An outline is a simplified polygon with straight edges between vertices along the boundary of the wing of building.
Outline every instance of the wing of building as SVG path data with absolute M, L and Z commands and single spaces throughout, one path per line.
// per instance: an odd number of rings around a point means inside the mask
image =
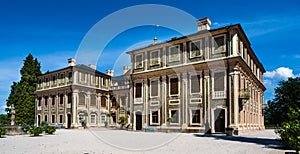
M 133 130 L 142 130 L 151 127 L 163 131 L 168 130 L 186 132 L 224 132 L 226 127 L 232 127 L 237 131 L 256 129 L 264 129 L 264 120 L 262 110 L 265 88 L 263 84 L 263 74 L 265 70 L 253 51 L 250 43 L 240 24 L 232 25 L 210 30 L 210 21 L 207 17 L 197 21 L 198 29 L 196 33 L 178 38 L 173 38 L 169 41 L 152 45 L 142 48 L 127 52 L 131 59 L 131 67 L 124 67 L 124 74 L 120 76 L 113 76 L 113 71 L 108 69 L 107 74 L 97 71 L 95 66 L 75 65 L 74 59 L 69 59 L 69 67 L 59 70 L 46 73 L 38 77 L 39 81 L 36 93 L 36 114 L 37 124 L 44 121 L 61 124 L 67 128 L 82 126 L 81 121 L 86 121 L 88 126 L 116 125 L 119 116 L 126 116 L 128 122 Z

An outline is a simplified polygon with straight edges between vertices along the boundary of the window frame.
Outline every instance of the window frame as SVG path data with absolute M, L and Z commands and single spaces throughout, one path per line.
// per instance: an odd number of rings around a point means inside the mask
M 138 53 L 140 54 L 136 54 L 135 57 L 135 62 L 134 60 L 135 64 L 135 69 L 140 69 L 144 67 L 143 60 L 144 62 L 144 54 L 142 53 Z M 137 62 L 137 57 L 140 56 L 141 56 L 141 60 L 140 64 Z M 141 64 L 141 66 L 137 66 L 139 65 Z
M 190 125 L 197 126 L 201 126 L 202 124 L 202 116 L 200 116 L 204 113 L 202 113 L 202 109 L 200 108 L 190 108 L 189 113 L 190 111 L 189 119 L 190 117 Z M 194 111 L 199 110 L 199 123 L 194 123 L 193 121 L 194 115 L 193 117 L 194 113 L 193 115 L 193 110 L 196 110 Z
M 172 121 L 170 121 L 170 125 L 179 125 L 180 123 L 180 109 L 178 108 L 174 109 L 169 109 L 169 117 L 171 117 L 172 119 Z M 178 122 L 173 122 L 172 112 L 173 111 L 178 111 L 176 113 L 178 118 Z
M 96 117 L 97 117 L 95 113 L 91 113 L 93 114 L 90 114 L 90 124 L 95 125 L 97 122 Z M 93 120 L 94 120 L 94 121 L 93 122 Z
M 176 62 L 180 62 L 180 45 L 173 45 L 169 47 L 168 50 L 168 62 L 171 63 Z M 171 54 L 172 50 L 171 49 L 173 48 L 177 48 L 178 50 L 177 49 L 177 54 L 174 54 L 177 55 L 177 60 L 175 59 L 176 60 L 172 60 L 173 58 L 171 60 L 171 55 L 174 55 L 172 54 Z
M 189 87 L 190 91 L 190 94 L 194 95 L 197 94 L 201 94 L 202 92 L 202 79 L 200 74 L 191 74 L 190 77 L 190 89 Z M 198 79 L 199 83 L 199 92 L 192 92 L 193 83 L 192 82 L 192 76 L 199 76 L 199 81 Z
M 160 124 L 160 109 L 150 109 L 150 125 L 152 125 L 159 126 Z M 153 122 L 153 112 L 157 112 L 157 123 Z
M 213 43 L 212 49 L 213 47 L 212 53 L 214 54 L 225 53 L 226 51 L 226 35 L 224 34 L 219 34 L 221 35 L 217 35 L 212 37 L 212 43 L 213 41 L 212 45 Z M 223 50 L 219 50 L 220 46 L 219 48 L 218 46 L 216 50 L 216 44 L 217 46 L 215 39 L 220 37 L 221 37 L 225 38 L 223 40 L 224 46 Z
M 160 96 L 160 86 L 159 79 L 156 79 L 156 80 L 154 79 L 152 80 L 150 80 L 150 98 L 156 98 Z M 156 82 L 157 81 L 157 95 L 155 96 L 152 95 L 152 90 L 153 86 L 152 88 L 152 82 Z
M 160 50 L 153 50 L 155 51 L 151 51 L 150 54 L 150 66 L 159 66 L 160 64 Z M 153 63 L 153 60 L 155 60 L 153 57 L 153 53 L 154 53 L 157 52 L 157 63 Z
M 227 84 L 226 86 L 227 82 L 226 84 L 227 80 L 227 74 L 225 70 L 221 71 L 214 71 L 212 74 L 212 99 L 224 99 L 226 98 L 226 94 Z M 224 84 L 223 91 L 216 91 L 215 88 L 215 81 L 216 83 L 215 78 L 215 74 L 218 73 L 224 73 L 223 84 Z M 216 96 L 216 92 L 223 92 L 223 96 Z
M 180 78 L 178 76 L 174 77 L 176 76 L 172 77 L 169 77 L 169 96 L 179 96 L 180 94 Z M 177 92 L 179 93 L 175 94 L 171 94 L 171 79 L 175 79 L 176 77 L 178 80 L 177 84 L 178 84 L 177 88 Z
M 189 58 L 191 59 L 196 58 L 203 57 L 203 52 L 202 48 L 203 44 L 201 39 L 197 40 L 196 40 L 189 42 Z M 192 51 L 192 44 L 196 44 L 196 42 L 200 42 L 199 45 L 199 49 L 200 55 L 196 55 L 192 57 L 192 52 L 194 52 L 196 51 Z

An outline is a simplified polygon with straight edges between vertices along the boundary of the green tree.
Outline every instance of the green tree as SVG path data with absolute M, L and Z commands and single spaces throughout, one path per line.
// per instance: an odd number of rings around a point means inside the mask
M 292 108 L 290 108 L 290 110 L 288 113 L 289 120 L 285 122 L 283 122 L 282 127 L 283 128 L 276 132 L 279 133 L 282 141 L 289 146 L 297 151 L 297 153 L 299 152 L 300 148 L 300 109 L 296 110 Z
M 14 82 L 12 86 L 11 87 L 11 92 L 7 100 L 7 107 L 6 111 L 9 112 L 11 111 L 11 106 L 14 105 L 16 114 L 16 118 L 15 120 L 17 124 L 21 124 L 24 123 L 28 124 L 32 124 L 34 123 L 35 111 L 35 95 L 34 93 L 36 89 L 37 78 L 36 77 L 41 74 L 40 67 L 41 69 L 40 64 L 36 58 L 35 58 L 30 54 L 29 54 L 24 61 L 24 64 L 20 71 L 21 75 L 21 80 L 18 82 Z
M 7 114 L 1 114 L 0 117 L 0 126 L 9 125 L 10 125 L 10 120 Z
M 264 111 L 265 119 L 265 125 L 277 125 L 281 126 L 283 122 L 289 121 L 290 120 L 289 116 L 288 118 L 289 108 L 292 108 L 296 110 L 300 109 L 300 77 L 296 77 L 298 78 L 290 78 L 286 81 L 283 81 L 279 82 L 279 84 L 277 88 L 275 88 L 275 97 L 273 100 L 269 101 L 268 102 L 267 106 Z

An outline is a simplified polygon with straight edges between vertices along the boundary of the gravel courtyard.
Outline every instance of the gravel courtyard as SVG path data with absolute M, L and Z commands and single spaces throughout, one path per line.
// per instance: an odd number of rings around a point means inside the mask
M 29 137 L 29 135 L 15 136 L 7 136 L 4 138 L 0 138 L 0 153 L 5 154 L 11 154 L 28 153 L 32 154 L 49 153 L 55 153 L 72 154 L 76 153 L 81 154 L 103 154 L 136 153 L 177 153 L 181 154 L 188 153 L 240 153 L 258 154 L 263 153 L 278 153 L 293 152 L 290 150 L 286 150 L 282 144 L 276 140 L 278 137 L 274 132 L 274 130 L 256 131 L 245 133 L 239 136 L 229 137 L 222 134 L 207 135 L 199 134 L 172 133 L 150 132 L 134 132 L 123 130 L 92 129 L 80 130 L 72 130 L 60 129 L 53 135 L 43 135 L 39 137 Z

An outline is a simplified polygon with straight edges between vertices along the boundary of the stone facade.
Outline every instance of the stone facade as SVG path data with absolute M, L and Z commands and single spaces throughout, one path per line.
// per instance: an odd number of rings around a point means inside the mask
M 240 24 L 210 30 L 210 21 L 207 17 L 198 21 L 198 32 L 184 37 L 174 38 L 167 42 L 155 44 L 139 49 L 127 52 L 131 59 L 131 67 L 124 67 L 124 74 L 120 76 L 113 76 L 113 70 L 108 70 L 106 74 L 97 71 L 95 66 L 76 65 L 75 59 L 69 59 L 69 67 L 59 70 L 46 73 L 38 77 L 38 82 L 36 94 L 36 123 L 43 121 L 60 124 L 67 128 L 82 126 L 80 122 L 85 121 L 89 127 L 94 126 L 115 125 L 120 116 L 126 116 L 129 123 L 133 130 L 142 130 L 150 127 L 161 130 L 188 132 L 224 132 L 226 127 L 233 127 L 237 132 L 252 129 L 264 129 L 264 120 L 262 110 L 265 88 L 263 84 L 263 74 L 265 70 L 253 51 L 250 43 Z
M 132 70 L 131 79 L 132 85 L 131 92 L 132 118 L 133 129 L 144 129 L 149 126 L 154 126 L 161 130 L 167 129 L 170 130 L 188 132 L 194 131 L 209 132 L 224 132 L 226 127 L 233 127 L 237 132 L 242 130 L 255 129 L 264 129 L 263 115 L 262 111 L 263 99 L 265 88 L 263 84 L 263 73 L 266 71 L 255 55 L 252 49 L 245 33 L 239 24 L 210 30 L 210 22 L 207 17 L 198 21 L 199 30 L 197 33 L 179 38 L 174 38 L 170 41 L 127 52 L 131 57 L 131 64 Z

